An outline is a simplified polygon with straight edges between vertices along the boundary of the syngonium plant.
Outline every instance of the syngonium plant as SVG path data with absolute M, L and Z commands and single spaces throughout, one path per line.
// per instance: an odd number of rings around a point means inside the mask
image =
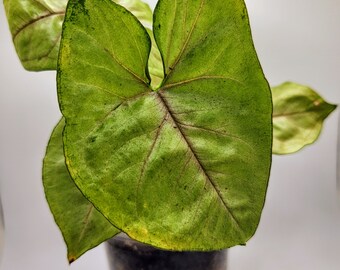
M 68 247 L 68 258 L 71 263 L 88 250 L 120 232 L 125 232 L 133 239 L 167 250 L 217 250 L 245 244 L 255 232 L 259 222 L 265 199 L 271 164 L 271 155 L 293 153 L 316 140 L 321 130 L 323 121 L 337 106 L 326 103 L 315 91 L 308 87 L 289 82 L 270 89 L 262 71 L 254 48 L 245 3 L 241 0 L 159 0 L 153 15 L 148 5 L 138 0 L 72 0 L 68 1 L 39 0 L 4 0 L 6 12 L 17 53 L 24 67 L 34 71 L 57 69 L 58 98 L 63 117 L 53 131 L 47 148 L 43 169 L 43 180 L 47 200 Z

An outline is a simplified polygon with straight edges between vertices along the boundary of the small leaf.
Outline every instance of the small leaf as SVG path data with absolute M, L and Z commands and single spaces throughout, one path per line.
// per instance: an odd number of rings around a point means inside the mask
M 57 66 L 57 61 L 63 20 L 68 0 L 4 0 L 4 4 L 13 40 L 17 53 L 24 68 L 31 71 L 55 70 Z M 113 0 L 132 12 L 141 22 L 144 26 L 150 28 L 152 24 L 152 11 L 149 5 L 140 0 Z M 155 54 L 157 55 L 156 48 L 153 48 Z
M 78 258 L 84 253 L 120 232 L 117 228 L 116 228 L 103 217 L 101 213 L 97 211 L 91 203 L 86 199 L 75 185 L 67 170 L 63 151 L 62 132 L 65 126 L 63 118 L 55 128 L 52 134 L 47 149 L 43 169 L 43 181 L 46 197 L 57 224 L 58 224 L 68 248 L 68 258 L 71 263 Z
M 309 87 L 290 82 L 287 82 L 272 88 L 273 108 L 273 154 L 287 154 L 295 152 L 307 145 L 312 144 L 318 137 L 321 131 L 323 122 L 327 117 L 337 106 L 326 102 L 313 90 Z
M 46 70 L 51 70 L 56 69 L 56 61 L 58 54 L 61 31 L 67 0 L 61 0 L 57 1 L 49 0 L 4 0 L 4 4 L 13 40 L 16 50 L 21 62 L 25 69 L 33 71 Z
M 153 89 L 157 89 L 160 85 L 162 82 L 164 78 L 164 74 L 162 58 L 156 43 L 153 32 L 150 29 L 146 28 L 147 31 L 150 37 L 152 45 L 148 64 L 149 73 L 151 78 L 151 86 Z
M 64 137 L 66 159 L 72 177 L 85 196 L 114 224 L 136 240 L 170 250 L 214 250 L 245 243 L 254 233 L 258 225 L 265 198 L 271 161 L 272 127 L 272 107 L 270 90 L 259 64 L 252 41 L 244 2 L 240 0 L 225 1 L 189 0 L 160 0 L 154 15 L 154 34 L 164 60 L 166 76 L 159 90 L 152 91 L 146 69 L 151 45 L 149 35 L 136 19 L 119 6 L 107 0 L 71 0 L 66 13 L 58 70 L 58 93 L 62 112 L 66 118 Z

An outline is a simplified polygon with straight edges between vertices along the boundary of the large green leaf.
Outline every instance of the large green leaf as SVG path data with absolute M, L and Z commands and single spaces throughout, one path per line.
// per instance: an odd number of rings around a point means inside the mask
M 68 0 L 4 0 L 4 4 L 14 44 L 18 55 L 24 68 L 31 71 L 52 70 L 56 69 L 62 25 Z M 152 24 L 152 12 L 149 5 L 140 0 L 112 0 L 123 6 L 134 14 L 142 23 L 146 27 L 150 28 Z M 153 54 L 157 54 L 157 49 L 155 46 Z M 152 56 L 151 65 L 155 63 Z
M 273 105 L 273 154 L 287 154 L 295 152 L 307 145 L 312 144 L 318 137 L 322 129 L 323 122 L 327 117 L 336 107 L 336 105 L 329 104 L 322 99 L 322 97 L 309 87 L 290 82 L 287 82 L 272 88 Z
M 43 181 L 46 197 L 56 222 L 62 233 L 68 248 L 68 258 L 71 263 L 81 256 L 85 252 L 118 233 L 120 231 L 107 221 L 82 194 L 76 186 L 70 176 L 66 167 L 64 155 L 63 151 L 62 134 L 64 127 L 64 122 L 63 118 L 55 128 L 52 134 L 47 149 L 43 169 Z
M 214 250 L 245 243 L 254 233 L 258 225 L 265 197 L 271 161 L 272 125 L 272 107 L 270 90 L 260 67 L 252 42 L 245 5 L 242 0 L 228 0 L 201 1 L 193 0 L 160 0 L 154 15 L 154 33 L 165 63 L 166 77 L 161 88 L 155 92 L 151 90 L 146 69 L 150 47 L 149 36 L 137 20 L 119 6 L 107 0 L 71 0 L 66 15 L 63 32 L 58 71 L 58 92 L 61 109 L 67 120 L 64 135 L 65 154 L 69 170 L 75 182 L 89 200 L 114 224 L 134 239 L 167 249 L 176 250 Z

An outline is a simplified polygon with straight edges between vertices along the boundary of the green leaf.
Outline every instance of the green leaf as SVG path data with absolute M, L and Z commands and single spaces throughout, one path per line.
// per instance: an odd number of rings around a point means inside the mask
M 149 58 L 148 66 L 149 72 L 151 79 L 151 86 L 153 89 L 157 89 L 160 85 L 162 82 L 164 78 L 164 74 L 162 58 L 156 43 L 153 33 L 150 29 L 146 28 L 147 31 L 151 39 L 152 46 Z
M 86 199 L 75 185 L 67 170 L 63 151 L 62 134 L 64 127 L 64 120 L 62 119 L 55 128 L 52 134 L 47 149 L 43 169 L 43 181 L 46 197 L 57 224 L 58 224 L 68 248 L 68 258 L 71 263 L 87 251 L 120 232 L 117 228 L 113 227 L 91 203 Z
M 154 15 L 154 33 L 165 63 L 166 77 L 160 89 L 152 92 L 146 69 L 150 47 L 150 38 L 138 21 L 123 9 L 107 0 L 100 1 L 90 0 L 81 1 L 71 0 L 65 20 L 59 61 L 58 80 L 58 93 L 61 108 L 67 122 L 64 133 L 65 153 L 69 170 L 75 182 L 89 200 L 114 224 L 136 240 L 171 250 L 215 250 L 245 243 L 254 233 L 258 225 L 265 198 L 271 161 L 272 127 L 272 107 L 270 90 L 260 67 L 252 42 L 244 1 L 160 0 Z
M 152 11 L 149 5 L 146 3 L 140 0 L 112 0 L 116 3 L 124 7 L 132 13 L 142 24 L 145 28 L 150 28 L 152 27 L 153 15 Z
M 21 62 L 25 69 L 35 71 L 56 69 L 56 61 L 58 54 L 62 24 L 64 19 L 64 14 L 67 0 L 61 0 L 57 1 L 53 0 L 4 0 L 4 4 L 14 45 Z
M 57 61 L 62 25 L 68 0 L 4 0 L 4 4 L 13 40 L 17 53 L 24 68 L 31 71 L 54 70 L 57 66 Z M 146 27 L 151 27 L 152 23 L 152 11 L 148 5 L 140 0 L 115 0 L 113 1 L 123 6 L 134 14 L 142 23 Z M 156 47 L 154 53 L 157 54 Z
M 323 122 L 327 117 L 337 106 L 326 102 L 313 90 L 309 87 L 290 82 L 287 82 L 272 88 L 273 106 L 273 154 L 287 154 L 295 152 L 307 145 L 311 144 L 316 141 L 322 129 Z

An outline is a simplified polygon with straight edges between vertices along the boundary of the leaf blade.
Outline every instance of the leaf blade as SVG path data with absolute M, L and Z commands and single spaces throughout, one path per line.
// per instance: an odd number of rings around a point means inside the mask
M 20 60 L 24 68 L 31 71 L 50 70 L 56 69 L 56 61 L 58 54 L 61 30 L 67 0 L 57 1 L 44 0 L 40 1 L 34 0 L 25 0 L 21 1 L 11 0 L 5 0 L 4 4 L 9 25 L 15 47 Z
M 34 71 L 55 70 L 57 67 L 57 61 L 61 34 L 65 11 L 68 0 L 55 1 L 51 0 L 4 0 L 4 4 L 9 25 L 15 47 L 19 58 L 25 70 Z M 112 0 L 116 3 L 121 5 L 132 12 L 141 22 L 146 27 L 150 27 L 152 23 L 152 12 L 148 4 L 140 0 Z
M 49 143 L 47 147 L 43 165 L 43 181 L 46 198 L 55 220 L 62 233 L 68 249 L 68 258 L 69 262 L 73 262 L 86 252 L 108 239 L 121 232 L 105 219 L 99 211 L 95 209 L 93 205 L 86 199 L 75 185 L 69 174 L 65 163 L 65 159 L 63 150 L 62 133 L 65 124 L 63 118 L 55 128 L 51 136 Z
M 187 64 L 191 72 L 173 72 L 158 92 L 142 90 L 139 96 L 134 95 L 110 109 L 102 110 L 107 101 L 94 91 L 89 95 L 77 86 L 82 76 L 72 73 L 72 63 L 86 56 L 90 58 L 100 54 L 95 46 L 92 51 L 74 50 L 72 54 L 67 53 L 74 45 L 69 38 L 74 37 L 71 20 L 81 20 L 92 12 L 89 7 L 88 12 L 76 11 L 77 17 L 65 21 L 65 33 L 61 51 L 59 79 L 59 96 L 63 113 L 68 121 L 64 137 L 67 162 L 72 176 L 80 189 L 112 223 L 136 240 L 171 250 L 206 250 L 221 249 L 246 242 L 255 231 L 263 205 L 271 158 L 271 101 L 269 88 L 258 63 L 250 37 L 248 21 L 242 18 L 242 29 L 247 41 L 247 51 L 234 69 L 242 71 L 249 69 L 242 82 L 230 78 L 222 69 L 206 76 L 214 77 L 191 80 L 196 66 Z M 179 117 L 183 108 L 208 111 L 217 106 L 218 110 L 207 114 L 200 112 L 197 117 L 191 115 L 189 120 L 194 122 L 193 130 L 184 128 L 190 125 L 185 116 Z M 116 5 L 111 5 L 109 12 L 117 17 L 110 25 L 114 28 L 120 16 L 127 18 L 128 14 L 117 14 Z M 216 129 L 215 125 L 232 123 L 234 133 Z M 121 90 L 110 81 L 110 87 L 106 86 L 108 91 L 117 94 Z M 89 79 L 89 83 L 101 81 L 101 71 Z M 238 66 L 246 59 L 254 61 L 244 69 Z M 131 24 L 136 36 L 141 30 L 135 22 Z M 242 16 L 236 5 L 228 12 Z M 94 28 L 97 20 L 81 27 L 88 29 Z M 131 89 L 131 80 L 122 88 Z M 253 83 L 257 86 L 253 92 L 249 85 Z M 125 43 L 133 45 L 133 37 Z M 208 158 L 203 162 L 202 150 Z M 215 16 L 229 21 L 226 16 Z M 211 2 L 216 11 L 219 6 Z M 120 77 L 125 82 L 126 73 Z M 119 38 L 112 33 L 111 39 Z M 250 112 L 254 115 L 253 119 L 249 119 Z M 101 58 L 91 64 L 102 62 Z M 91 0 L 86 0 L 87 5 L 91 5 Z M 187 82 L 179 84 L 181 78 Z M 235 123 L 239 120 L 243 121 L 241 125 Z M 210 175 L 205 171 L 210 167 Z M 226 178 L 226 170 L 231 175 Z M 86 102 L 94 99 L 95 103 Z M 200 100 L 196 105 L 195 98 Z M 102 37 L 95 38 L 102 41 Z M 255 135 L 248 135 L 255 131 Z M 179 59 L 178 63 L 185 62 Z
M 170 1 L 160 1 L 156 9 L 154 20 L 154 29 L 157 42 L 165 63 L 165 79 L 160 93 L 164 98 L 170 109 L 176 113 L 174 119 L 179 125 L 190 142 L 196 146 L 193 152 L 198 151 L 203 159 L 201 163 L 202 168 L 210 167 L 211 171 L 216 171 L 221 177 L 221 172 L 227 169 L 234 174 L 234 182 L 240 181 L 244 184 L 239 186 L 231 181 L 230 176 L 224 171 L 224 179 L 218 179 L 215 174 L 212 180 L 213 186 L 227 186 L 233 191 L 227 192 L 216 191 L 227 205 L 234 205 L 234 212 L 243 219 L 244 225 L 242 240 L 247 241 L 253 234 L 258 224 L 268 182 L 271 159 L 270 155 L 271 141 L 271 98 L 269 88 L 257 59 L 251 37 L 248 19 L 243 1 L 217 1 L 211 2 L 203 0 L 201 1 L 176 1 L 174 10 L 179 10 L 177 19 L 172 17 Z M 226 135 L 244 145 L 235 145 L 235 142 L 227 142 L 225 148 L 240 150 L 246 145 L 257 150 L 251 159 L 251 151 L 243 149 L 237 165 L 239 172 L 235 173 L 226 161 L 223 170 L 219 165 L 207 162 L 208 157 L 218 156 L 219 149 L 211 146 Z M 212 143 L 208 148 L 201 144 L 205 132 L 211 133 L 211 138 L 205 138 L 206 142 Z M 257 206 L 253 208 L 236 197 L 242 196 Z M 253 179 L 257 182 L 258 186 L 247 183 L 246 179 Z M 252 218 L 245 218 L 244 212 L 249 211 L 253 213 Z M 188 6 L 194 10 L 192 15 L 188 16 L 186 9 Z M 177 41 L 168 37 L 180 33 Z M 241 204 L 244 208 L 242 212 L 237 211 Z M 256 195 L 250 194 L 249 190 L 256 190 Z M 186 22 L 187 26 L 184 31 L 182 22 Z M 221 138 L 213 140 L 212 134 Z M 242 166 L 244 171 L 249 171 L 242 176 Z M 230 155 L 228 159 L 233 160 L 234 156 Z M 197 134 L 197 130 L 201 130 L 201 135 Z M 211 153 L 211 149 L 215 149 L 215 154 Z M 224 160 L 222 154 L 218 160 Z M 220 18 L 230 18 L 225 20 Z
M 328 103 L 318 94 L 312 89 L 306 86 L 290 82 L 287 82 L 272 88 L 274 109 L 273 116 L 273 128 L 274 133 L 273 146 L 273 154 L 286 154 L 293 153 L 298 151 L 307 145 L 311 144 L 316 141 L 320 134 L 323 122 L 333 110 L 335 110 L 336 106 Z

